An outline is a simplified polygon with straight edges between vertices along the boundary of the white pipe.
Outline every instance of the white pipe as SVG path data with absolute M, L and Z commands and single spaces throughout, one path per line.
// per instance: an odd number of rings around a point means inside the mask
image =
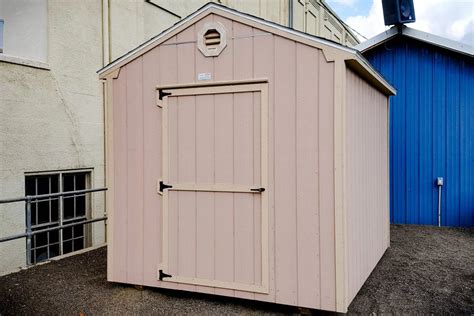
M 441 227 L 441 205 L 442 191 L 442 187 L 444 183 L 442 182 L 444 182 L 442 177 L 438 177 L 437 179 L 438 191 L 438 227 Z

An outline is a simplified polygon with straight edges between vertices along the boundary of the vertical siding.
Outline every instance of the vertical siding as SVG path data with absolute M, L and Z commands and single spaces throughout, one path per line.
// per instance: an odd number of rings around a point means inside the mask
M 472 95 L 472 84 L 474 76 L 474 64 L 471 58 L 412 40 L 403 38 L 398 38 L 365 53 L 366 57 L 397 89 L 397 96 L 391 98 L 390 168 L 391 180 L 391 222 L 398 223 L 437 225 L 437 188 L 435 181 L 437 177 L 444 177 L 442 208 L 442 226 L 474 226 L 474 206 L 473 202 L 474 190 L 474 154 L 472 146 L 474 135 L 472 127 L 472 118 L 474 110 L 474 99 Z
M 156 263 L 161 261 L 161 253 L 156 245 L 161 243 L 162 235 L 161 226 L 159 223 L 162 217 L 162 204 L 161 196 L 156 193 L 156 182 L 162 175 L 162 160 L 161 156 L 162 146 L 161 132 L 157 123 L 162 121 L 161 111 L 156 111 L 156 91 L 155 87 L 156 83 L 160 81 L 160 52 L 158 48 L 143 56 L 143 65 L 146 65 L 148 71 L 143 71 L 143 111 L 144 115 L 143 128 L 144 150 L 144 166 L 143 191 L 144 208 L 143 211 L 143 223 L 153 223 L 153 225 L 143 225 L 143 240 L 144 244 L 143 251 L 143 283 L 149 285 L 148 280 L 156 278 Z
M 127 160 L 126 168 L 122 172 L 126 172 L 127 182 L 127 213 L 126 224 L 127 246 L 127 270 L 128 274 L 127 281 L 136 284 L 141 284 L 143 280 L 143 200 L 144 152 L 143 127 L 143 103 L 142 58 L 140 58 L 126 66 L 127 70 L 126 81 L 126 112 L 127 127 L 132 127 L 126 129 L 127 133 L 127 146 L 126 150 Z
M 335 308 L 334 179 L 333 99 L 334 93 L 334 63 L 327 63 L 321 51 L 271 34 L 262 35 L 261 31 L 218 16 L 211 15 L 122 68 L 119 78 L 114 81 L 114 111 L 115 161 L 116 200 L 114 248 L 114 281 L 197 291 L 329 310 Z M 195 82 L 200 72 L 211 73 L 213 81 L 259 78 L 268 78 L 269 82 L 269 271 L 269 294 L 254 294 L 249 292 L 161 282 L 156 280 L 156 269 L 161 260 L 161 197 L 156 194 L 156 182 L 161 176 L 161 111 L 156 105 L 155 85 Z M 170 216 L 170 227 L 193 231 L 198 241 L 177 240 L 170 248 L 170 264 L 189 274 L 230 276 L 243 282 L 258 276 L 259 267 L 243 267 L 239 260 L 248 256 L 259 256 L 258 249 L 228 248 L 223 242 L 230 239 L 235 227 L 246 227 L 260 220 L 256 214 L 238 220 L 234 219 L 232 206 L 227 210 L 228 198 L 222 194 L 210 201 L 191 192 L 170 193 L 170 208 L 179 194 L 188 195 L 184 199 L 190 209 L 198 200 L 210 207 L 195 211 L 187 224 L 180 219 L 184 216 Z M 203 116 L 212 104 L 228 121 L 214 122 L 223 128 L 233 125 L 232 118 L 224 107 L 226 95 L 217 95 L 211 100 L 196 98 L 190 108 L 183 109 L 176 104 L 176 111 L 170 111 L 182 128 L 196 134 L 170 133 L 185 142 L 207 134 L 206 126 L 196 125 L 193 119 L 186 123 L 186 118 Z M 212 20 L 221 22 L 227 30 L 227 46 L 218 58 L 206 58 L 197 49 L 194 36 L 204 23 Z M 169 175 L 177 179 L 184 174 L 195 175 L 193 179 L 179 179 L 192 182 L 201 177 L 199 170 L 206 170 L 207 156 L 190 143 L 182 148 L 170 148 L 171 160 L 179 161 L 179 165 L 187 169 Z M 214 147 L 216 164 L 214 174 L 216 181 L 228 182 L 245 175 L 245 168 L 239 171 L 225 164 L 219 155 L 227 156 L 239 148 L 242 138 L 223 142 L 216 137 Z M 216 242 L 212 249 L 200 242 L 212 233 Z M 200 250 L 213 255 L 213 261 L 200 257 Z M 253 270 L 255 275 L 249 276 L 238 272 L 243 268 Z M 253 232 L 249 230 L 249 235 L 236 236 L 244 243 Z M 186 211 L 180 199 L 180 205 L 175 207 L 178 213 Z M 208 220 L 198 216 L 198 212 L 207 214 Z M 197 271 L 187 271 L 191 262 Z M 170 102 L 180 102 L 175 98 L 170 98 Z M 259 203 L 249 199 L 249 205 Z M 182 150 L 191 150 L 187 156 Z M 225 264 L 231 259 L 234 265 Z M 249 98 L 246 102 L 256 102 Z
M 285 91 L 285 93 L 278 93 L 274 101 L 275 121 L 275 171 L 275 243 L 276 267 L 275 271 L 276 277 L 276 300 L 285 304 L 297 305 L 297 279 L 295 275 L 297 268 L 296 210 L 296 128 L 295 107 L 290 105 L 294 105 L 296 98 L 295 74 L 296 64 L 296 43 L 287 39 L 275 37 L 275 75 L 274 82 L 276 91 Z
M 353 299 L 389 245 L 388 232 L 389 209 L 388 148 L 388 112 L 387 97 L 375 89 L 351 71 L 347 69 L 346 76 L 347 80 L 346 119 L 346 152 L 345 165 L 346 182 L 345 189 L 346 195 L 347 233 L 347 260 L 348 274 L 347 279 L 349 302 Z

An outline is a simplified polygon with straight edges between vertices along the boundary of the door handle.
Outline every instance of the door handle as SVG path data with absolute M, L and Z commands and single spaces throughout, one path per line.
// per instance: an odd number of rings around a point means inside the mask
M 253 192 L 258 192 L 260 193 L 265 191 L 265 188 L 261 187 L 262 188 L 253 188 L 249 190 Z

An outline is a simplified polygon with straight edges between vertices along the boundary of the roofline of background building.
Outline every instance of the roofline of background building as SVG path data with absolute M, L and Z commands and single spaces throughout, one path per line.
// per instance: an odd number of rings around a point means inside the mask
M 439 47 L 472 57 L 474 54 L 474 47 L 470 46 L 470 45 L 455 41 L 435 35 L 404 26 L 400 27 L 394 26 L 388 30 L 377 35 L 364 42 L 357 45 L 354 48 L 362 52 L 367 51 L 380 45 L 399 35 L 401 35 L 433 45 Z
M 178 29 L 184 26 L 195 18 L 203 14 L 207 11 L 217 10 L 234 16 L 250 23 L 257 23 L 279 34 L 288 34 L 288 38 L 299 38 L 303 41 L 315 43 L 317 47 L 328 47 L 342 51 L 348 54 L 348 59 L 354 59 L 361 67 L 365 69 L 366 74 L 380 84 L 380 89 L 388 95 L 396 95 L 396 89 L 387 82 L 380 73 L 375 70 L 357 50 L 329 40 L 292 29 L 288 27 L 256 17 L 252 15 L 241 12 L 216 3 L 208 3 L 193 13 L 173 25 L 169 28 L 118 58 L 101 69 L 96 72 L 102 78 L 115 69 L 120 67 L 139 56 L 141 51 L 145 50 L 149 50 L 158 45 L 168 36 Z
M 341 48 L 351 53 L 355 50 L 335 42 L 319 37 L 307 34 L 287 27 L 255 16 L 232 9 L 220 4 L 212 3 L 208 3 L 193 13 L 184 18 L 162 32 L 146 41 L 130 51 L 119 57 L 101 69 L 97 71 L 98 74 L 102 74 L 114 66 L 140 50 L 153 44 L 157 41 L 194 18 L 207 10 L 214 8 L 228 12 L 232 14 L 264 24 L 264 25 L 279 29 L 292 33 L 296 35 L 306 37 L 316 42 L 336 48 Z
M 348 26 L 330 6 L 326 2 L 326 0 L 321 0 L 321 2 L 325 9 L 327 9 L 330 13 L 334 15 L 337 20 L 341 23 L 344 29 L 348 32 L 355 38 L 356 42 L 360 43 L 360 41 L 356 34 L 354 34 L 354 33 L 350 26 Z

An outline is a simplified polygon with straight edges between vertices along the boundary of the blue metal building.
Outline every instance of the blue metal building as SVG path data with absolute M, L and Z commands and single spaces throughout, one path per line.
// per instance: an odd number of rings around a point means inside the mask
M 402 28 L 395 27 L 361 44 L 357 47 L 372 64 L 397 90 L 397 95 L 391 98 L 390 119 L 390 205 L 391 223 L 438 225 L 438 191 L 437 178 L 442 176 L 440 224 L 444 226 L 474 226 L 474 74 L 473 47 L 438 37 L 403 26 Z

